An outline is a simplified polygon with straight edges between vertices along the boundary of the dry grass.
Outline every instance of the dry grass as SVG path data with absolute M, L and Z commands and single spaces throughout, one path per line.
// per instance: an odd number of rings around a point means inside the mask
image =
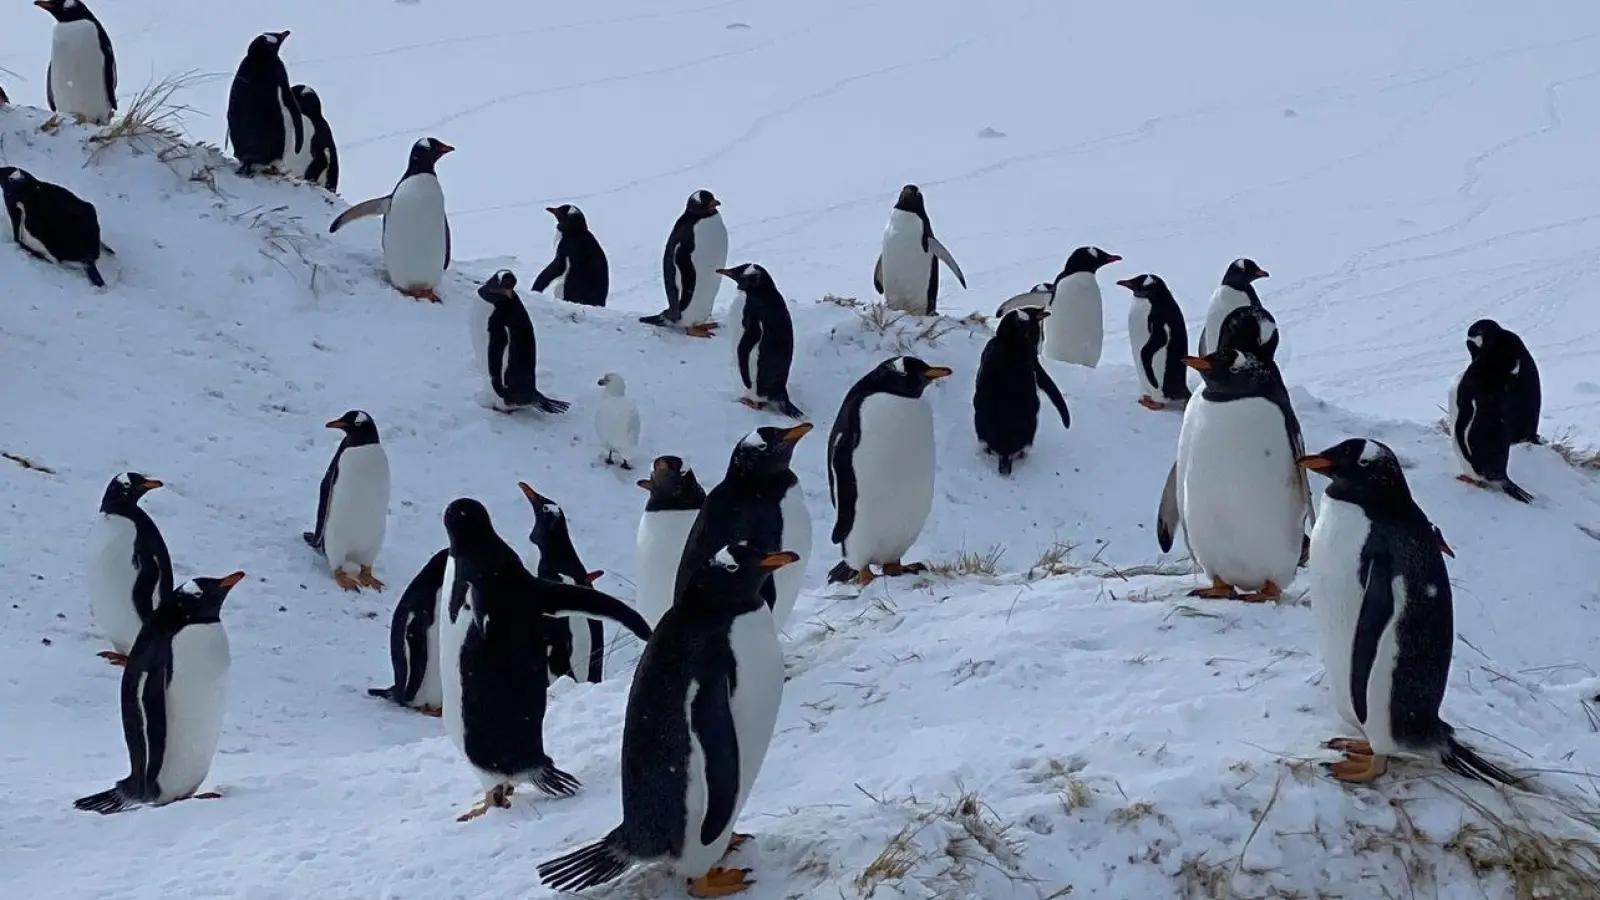
M 188 116 L 204 113 L 175 99 L 184 91 L 214 78 L 189 70 L 147 85 L 127 101 L 121 113 L 89 140 L 92 150 L 84 166 L 98 162 L 104 153 L 115 147 L 126 146 L 136 153 L 152 153 L 173 172 L 186 180 L 200 184 L 217 193 L 215 174 L 222 161 L 220 150 L 207 144 L 192 141 L 186 136 Z
M 5 451 L 0 451 L 0 457 L 10 461 L 24 469 L 50 475 L 56 474 L 55 470 L 34 461 L 27 457 Z
M 910 821 L 888 840 L 880 852 L 852 881 L 860 899 L 874 897 L 880 886 L 888 887 L 895 896 L 905 896 L 910 882 L 922 890 L 915 895 L 954 900 L 978 896 L 975 882 L 979 869 L 995 870 L 1014 882 L 1038 882 L 1021 871 L 1021 855 L 1024 844 L 1013 832 L 1012 826 L 1001 821 L 975 792 L 963 791 L 959 796 L 937 804 L 925 804 L 913 796 L 892 800 L 867 795 L 879 804 L 899 808 L 910 815 Z M 1069 885 L 1045 894 L 1049 897 L 1065 897 L 1072 891 Z
M 319 293 L 318 277 L 321 268 L 307 257 L 306 250 L 311 238 L 297 215 L 288 214 L 289 206 L 283 205 L 269 208 L 260 206 L 250 208 L 229 217 L 231 221 L 245 224 L 249 229 L 262 235 L 265 246 L 257 252 L 276 263 L 294 278 L 294 273 L 285 261 L 292 257 L 309 273 L 309 286 L 314 294 Z
M 853 297 L 825 294 L 820 302 L 851 310 L 858 316 L 865 331 L 878 334 L 888 339 L 896 353 L 907 354 L 919 346 L 937 347 L 942 339 L 958 331 L 974 332 L 981 330 L 989 333 L 989 317 L 976 312 L 957 319 L 941 315 L 917 316 L 891 309 L 881 302 L 865 302 Z
M 1052 544 L 1042 552 L 1027 574 L 1029 581 L 1058 575 L 1075 574 L 1081 570 L 1077 567 L 1070 564 L 1065 561 L 1078 546 L 1074 543 L 1058 541 Z
M 1600 471 L 1600 449 L 1593 446 L 1585 446 L 1578 443 L 1571 428 L 1561 430 L 1545 444 L 1571 466 L 1576 469 L 1588 471 Z
M 996 577 L 999 572 L 999 563 L 1005 552 L 1004 546 L 996 545 L 984 553 L 963 552 L 954 561 L 939 563 L 928 563 L 928 573 L 948 578 L 964 576 L 973 576 Z

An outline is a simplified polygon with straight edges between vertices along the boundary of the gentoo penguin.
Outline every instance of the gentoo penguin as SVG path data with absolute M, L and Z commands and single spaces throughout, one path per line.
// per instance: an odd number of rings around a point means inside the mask
M 438 160 L 455 148 L 432 137 L 417 140 L 410 153 L 407 169 L 390 195 L 363 201 L 340 214 L 329 227 L 330 234 L 355 221 L 374 216 L 383 216 L 382 242 L 386 271 L 391 285 L 405 296 L 439 302 L 438 288 L 451 261 L 451 236 L 442 189 L 435 170 Z
M 30 255 L 51 264 L 75 264 L 82 267 L 94 287 L 105 287 L 106 283 L 97 267 L 101 253 L 114 255 L 112 249 L 102 242 L 96 208 L 62 186 L 39 180 L 23 169 L 12 167 L 0 167 L 0 188 L 11 223 L 14 240 Z
M 926 571 L 925 563 L 903 564 L 903 556 L 918 538 L 932 507 L 935 465 L 933 411 L 922 393 L 930 383 L 953 374 L 949 367 L 931 366 L 917 357 L 901 356 L 884 361 L 855 383 L 846 394 L 834 421 L 827 446 L 830 499 L 837 513 L 830 541 L 840 546 L 843 558 L 828 574 L 829 584 L 855 579 L 864 586 L 874 578 L 869 564 L 878 563 L 887 577 Z
M 1269 276 L 1253 259 L 1241 258 L 1234 260 L 1227 268 L 1221 282 L 1212 295 L 1197 350 L 1198 355 L 1203 356 L 1219 348 L 1219 332 L 1225 319 L 1233 310 L 1246 305 L 1258 307 L 1262 305 L 1252 282 Z
M 738 289 L 729 308 L 728 316 L 738 330 L 735 345 L 736 366 L 745 390 L 739 401 L 754 410 L 769 410 L 796 419 L 804 418 L 804 413 L 789 400 L 787 383 L 794 353 L 794 330 L 787 303 L 768 272 L 759 265 L 747 263 L 727 268 L 718 268 L 717 273 L 733 281 Z
M 1002 303 L 997 309 L 993 317 L 997 320 L 1014 309 L 1036 307 L 1042 308 L 1048 306 L 1053 296 L 1054 286 L 1052 282 L 1041 282 L 1023 293 L 1015 295 Z
M 1304 472 L 1294 462 L 1304 452 L 1301 429 L 1276 366 L 1240 349 L 1224 349 L 1203 357 L 1184 357 L 1185 364 L 1201 373 L 1205 387 L 1185 408 L 1175 463 L 1162 494 L 1157 532 L 1162 552 L 1170 551 L 1179 522 L 1192 557 L 1212 579 L 1212 586 L 1191 591 L 1191 596 L 1240 599 L 1255 602 L 1277 599 L 1293 578 L 1302 554 L 1310 497 Z M 1250 592 L 1239 596 L 1239 586 Z
M 50 13 L 57 20 L 53 30 L 50 61 L 47 71 L 47 100 L 51 111 L 72 116 L 80 121 L 100 125 L 108 124 L 117 108 L 117 66 L 112 43 L 102 24 L 81 0 L 35 0 L 34 5 Z
M 1052 314 L 1044 325 L 1044 353 L 1051 359 L 1092 368 L 1097 367 L 1103 348 L 1103 303 L 1097 273 L 1101 267 L 1123 260 L 1120 256 L 1092 246 L 1084 246 L 1076 249 L 1071 253 L 1053 283 L 1052 299 L 1048 307 Z
M 302 535 L 308 545 L 324 556 L 336 582 L 346 591 L 358 591 L 362 585 L 381 591 L 385 585 L 373 575 L 372 568 L 384 542 L 391 485 L 390 465 L 374 421 L 365 411 L 351 410 L 326 424 L 326 428 L 342 430 L 344 436 L 321 481 L 315 529 Z
M 602 447 L 606 451 L 604 461 L 607 466 L 617 464 L 624 470 L 632 470 L 631 458 L 636 450 L 641 430 L 640 414 L 636 402 L 626 394 L 626 382 L 620 374 L 608 371 L 596 384 L 604 390 L 595 412 L 595 431 Z
M 1513 439 L 1510 419 L 1513 379 L 1518 363 L 1515 346 L 1505 341 L 1495 341 L 1479 350 L 1452 387 L 1449 396 L 1449 419 L 1452 442 L 1464 472 L 1457 479 L 1481 488 L 1492 485 L 1521 503 L 1532 503 L 1533 496 L 1509 478 L 1508 467 Z
M 298 173 L 307 182 L 318 184 L 332 192 L 337 192 L 339 173 L 338 153 L 331 129 L 325 117 L 319 95 L 311 88 L 305 85 L 296 85 L 291 88 L 310 134 L 307 144 L 309 158 L 307 166 Z
M 1274 316 L 1263 306 L 1247 304 L 1234 309 L 1225 315 L 1217 335 L 1217 343 L 1213 350 L 1240 349 L 1266 362 L 1276 363 L 1276 357 L 1281 338 Z
M 1493 319 L 1479 319 L 1468 330 L 1467 345 L 1470 357 L 1476 358 L 1486 346 L 1505 345 L 1498 351 L 1514 358 L 1507 401 L 1507 421 L 1513 443 L 1543 444 L 1538 432 L 1542 401 L 1541 382 L 1537 365 L 1520 336 L 1504 328 Z
M 680 597 L 699 566 L 729 542 L 747 539 L 756 549 L 771 552 L 784 548 L 799 554 L 799 562 L 762 589 L 779 628 L 783 627 L 796 602 L 812 547 L 812 524 L 801 487 L 791 465 L 795 444 L 814 427 L 808 422 L 789 428 L 761 427 L 745 436 L 733 449 L 723 480 L 709 492 L 690 532 L 675 577 L 674 598 Z
M 555 299 L 582 305 L 605 307 L 609 289 L 609 271 L 607 258 L 599 242 L 590 230 L 584 213 L 574 204 L 546 208 L 556 219 L 558 232 L 553 259 L 537 276 L 533 285 L 533 291 L 542 292 L 552 288 Z
M 240 164 L 238 174 L 247 178 L 263 168 L 279 168 L 304 151 L 306 137 L 304 121 L 280 55 L 283 43 L 291 32 L 264 32 L 251 42 L 232 82 L 227 111 L 227 137 Z
M 391 621 L 390 650 L 394 679 L 392 687 L 368 689 L 369 695 L 386 699 L 434 717 L 441 716 L 442 703 L 438 651 L 437 606 L 449 550 L 442 549 L 434 554 L 408 585 L 398 602 Z
M 1361 739 L 1335 739 L 1325 745 L 1344 752 L 1345 760 L 1325 765 L 1334 777 L 1343 782 L 1369 782 L 1385 773 L 1389 755 L 1436 759 L 1453 772 L 1478 781 L 1516 784 L 1515 778 L 1455 739 L 1454 729 L 1438 717 L 1450 670 L 1454 640 L 1452 588 L 1437 531 L 1412 497 L 1404 473 L 1391 449 L 1378 441 L 1353 437 L 1315 455 L 1299 457 L 1298 466 L 1331 478 L 1312 537 L 1311 594 L 1327 682 L 1342 718 L 1361 732 Z
M 195 794 L 207 776 L 219 740 L 231 657 L 227 636 L 220 620 L 221 607 L 231 589 L 246 576 L 242 571 L 220 578 L 195 578 L 183 583 L 153 612 L 134 645 L 121 679 L 121 707 L 124 735 L 130 758 L 130 774 L 111 789 L 75 800 L 76 809 L 110 815 L 143 804 L 158 806 L 189 798 L 216 799 L 217 793 Z
M 963 288 L 967 287 L 962 271 L 950 253 L 933 233 L 922 193 L 917 186 L 908 184 L 902 187 L 885 228 L 873 278 L 874 288 L 883 297 L 886 307 L 920 316 L 937 314 L 937 305 L 940 261 L 948 266 Z
M 445 730 L 481 780 L 485 790 L 483 800 L 457 819 L 465 822 L 482 815 L 492 806 L 508 808 L 516 782 L 526 782 L 553 796 L 570 796 L 581 786 L 577 778 L 557 768 L 544 749 L 542 729 L 547 697 L 548 663 L 546 653 L 547 616 L 577 615 L 612 620 L 647 641 L 651 630 L 637 614 L 620 601 L 598 590 L 535 578 L 495 530 L 483 504 L 467 497 L 451 501 L 443 515 L 450 546 L 440 599 L 440 666 Z
M 484 336 L 482 359 L 492 397 L 490 405 L 498 411 L 507 413 L 524 408 L 532 408 L 548 414 L 563 414 L 570 408 L 570 403 L 547 397 L 538 390 L 536 374 L 537 346 L 534 328 L 526 308 L 516 290 L 517 278 L 510 270 L 499 270 L 479 288 L 480 308 L 489 314 L 480 320 Z
M 589 571 L 583 564 L 573 544 L 564 510 L 552 500 L 541 495 L 525 482 L 519 482 L 518 486 L 533 508 L 535 520 L 529 534 L 529 541 L 538 557 L 528 566 L 537 577 L 571 585 L 590 586 L 603 575 L 602 571 Z M 598 683 L 602 680 L 605 644 L 602 623 L 597 619 L 553 618 L 545 623 L 549 684 L 566 675 L 578 683 Z
M 1036 434 L 1040 407 L 1038 392 L 1043 391 L 1059 412 L 1064 428 L 1070 428 L 1070 415 L 1065 400 L 1038 358 L 1038 339 L 1043 322 L 1053 313 L 1043 308 L 1025 308 L 1012 311 L 1000 319 L 995 336 L 988 341 L 982 353 L 973 397 L 974 425 L 980 446 L 985 454 L 997 456 L 999 474 L 1009 476 L 1012 472 L 1013 462 L 1025 456 L 1031 448 Z
M 694 897 L 723 897 L 749 889 L 748 869 L 723 867 L 728 855 L 751 837 L 733 830 L 764 761 L 774 730 L 783 692 L 784 660 L 771 613 L 759 596 L 771 573 L 795 564 L 801 558 L 794 552 L 766 553 L 742 542 L 720 548 L 698 567 L 678 602 L 662 618 L 657 638 L 645 646 L 630 689 L 622 743 L 623 822 L 598 842 L 538 866 L 542 883 L 563 893 L 583 890 L 615 879 L 634 864 L 666 859 Z
M 719 212 L 720 202 L 709 190 L 696 190 L 687 200 L 685 211 L 678 217 L 668 238 L 663 257 L 663 273 L 668 305 L 663 312 L 639 319 L 642 323 L 680 328 L 693 337 L 710 338 L 718 325 L 711 321 L 715 297 L 721 284 L 716 272 L 727 265 L 728 235 L 725 223 Z
M 94 621 L 113 649 L 97 654 L 116 665 L 124 665 L 141 628 L 158 604 L 172 594 L 173 574 L 168 548 L 154 520 L 137 504 L 150 491 L 163 487 L 163 483 L 136 472 L 124 472 L 112 478 L 106 486 L 89 542 L 88 584 Z
M 692 469 L 678 456 L 664 455 L 654 459 L 650 478 L 639 480 L 636 485 L 650 492 L 636 534 L 635 607 L 653 628 L 672 603 L 677 571 L 690 532 L 707 497 Z
M 1138 403 L 1148 409 L 1161 410 L 1172 404 L 1180 406 L 1187 403 L 1192 394 L 1187 381 L 1188 370 L 1182 359 L 1188 355 L 1187 333 L 1182 311 L 1163 279 L 1153 274 L 1144 274 L 1117 281 L 1118 285 L 1132 292 L 1128 323 L 1128 331 L 1134 364 L 1142 390 Z

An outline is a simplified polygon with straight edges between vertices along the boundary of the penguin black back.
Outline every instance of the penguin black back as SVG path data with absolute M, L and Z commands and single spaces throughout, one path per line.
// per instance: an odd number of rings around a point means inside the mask
M 559 235 L 554 258 L 535 279 L 533 290 L 543 292 L 558 278 L 562 278 L 561 297 L 562 301 L 604 308 L 609 292 L 609 270 L 607 258 L 598 240 L 590 230 L 585 214 L 574 204 L 546 208 L 556 218 Z
M 763 408 L 772 408 L 785 415 L 800 419 L 804 414 L 790 401 L 787 385 L 793 358 L 795 340 L 792 321 L 787 303 L 768 272 L 759 265 L 749 263 L 717 270 L 720 275 L 730 278 L 744 295 L 740 335 L 736 349 L 736 357 L 743 384 L 755 394 Z
M 328 191 L 337 192 L 339 173 L 339 160 L 335 141 L 325 116 L 319 95 L 307 85 L 294 85 L 291 90 L 310 131 L 310 150 L 312 158 L 303 176 L 305 181 L 322 184 Z
M 231 88 L 227 113 L 228 138 L 240 163 L 239 174 L 247 176 L 288 156 L 304 146 L 303 121 L 279 52 L 290 31 L 262 33 L 252 41 L 236 72 Z M 293 122 L 293 133 L 288 132 L 285 111 Z
M 698 510 L 704 505 L 706 494 L 692 469 L 684 466 L 682 458 L 675 456 L 667 455 L 656 458 L 653 464 L 650 478 L 638 480 L 637 485 L 651 492 L 645 506 L 645 512 Z
M 532 407 L 547 413 L 558 414 L 566 411 L 571 404 L 547 397 L 538 390 L 536 376 L 536 338 L 534 328 L 525 306 L 515 290 L 518 280 L 510 270 L 501 270 L 489 278 L 478 290 L 480 299 L 491 304 L 493 308 L 488 320 L 488 368 L 491 386 L 497 396 L 510 407 Z
M 1451 423 L 1452 439 L 1461 458 L 1476 478 L 1494 485 L 1519 502 L 1532 503 L 1533 496 L 1509 477 L 1510 448 L 1514 442 L 1511 421 L 1512 389 L 1517 358 L 1513 349 L 1501 342 L 1478 353 L 1469 363 L 1453 390 L 1454 419 Z
M 397 604 L 391 621 L 390 648 L 391 661 L 395 677 L 393 685 L 387 688 L 368 688 L 368 694 L 405 705 L 413 700 L 421 687 L 427 666 L 439 666 L 439 660 L 429 658 L 428 631 L 435 625 L 438 599 L 449 554 L 448 547 L 436 552 L 418 572 L 406 588 Z
M 96 208 L 64 187 L 40 180 L 24 169 L 0 166 L 0 189 L 12 226 L 13 239 L 30 255 L 50 263 L 64 262 L 82 265 L 93 286 L 102 287 L 106 284 L 97 266 L 101 252 L 112 252 L 102 241 Z
M 1542 401 L 1542 390 L 1538 367 L 1521 337 L 1492 319 L 1480 319 L 1469 327 L 1467 341 L 1469 355 L 1475 358 L 1484 352 L 1499 353 L 1511 362 L 1506 409 L 1507 426 L 1513 443 L 1542 444 L 1543 440 L 1538 435 Z
M 1039 361 L 1038 350 L 1043 321 L 1050 315 L 1048 310 L 1036 306 L 1012 310 L 1002 317 L 994 337 L 988 341 L 982 353 L 973 400 L 975 431 L 984 451 L 999 456 L 999 471 L 1003 476 L 1011 474 L 1013 460 L 1031 448 L 1036 434 L 1040 406 L 1038 391 L 1044 391 L 1058 410 L 1065 427 L 1070 427 L 1070 414 L 1058 388 Z

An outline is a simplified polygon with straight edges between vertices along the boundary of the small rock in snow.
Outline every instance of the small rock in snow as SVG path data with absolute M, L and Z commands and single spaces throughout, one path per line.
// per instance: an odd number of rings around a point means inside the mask
M 997 130 L 991 127 L 986 126 L 979 129 L 977 133 L 977 137 L 982 138 L 1003 138 L 1009 136 L 1005 133 Z

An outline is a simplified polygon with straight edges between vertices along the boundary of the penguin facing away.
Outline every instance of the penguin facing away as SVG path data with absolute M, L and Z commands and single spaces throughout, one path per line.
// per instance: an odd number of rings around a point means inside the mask
M 1257 305 L 1245 305 L 1236 308 L 1226 314 L 1217 333 L 1215 350 L 1239 349 L 1269 363 L 1276 364 L 1276 357 L 1281 338 L 1275 318 L 1265 307 Z
M 679 456 L 663 455 L 653 461 L 650 478 L 638 480 L 637 485 L 650 492 L 636 531 L 635 608 L 653 628 L 666 610 L 672 606 L 677 572 L 689 534 L 707 497 L 691 467 L 686 466 Z
M 828 583 L 852 581 L 864 586 L 873 580 L 872 564 L 880 565 L 885 576 L 920 573 L 927 570 L 925 563 L 903 563 L 903 558 L 919 536 L 932 509 L 935 467 L 933 410 L 922 394 L 929 384 L 953 374 L 949 367 L 931 366 L 917 357 L 901 356 L 884 361 L 855 383 L 844 396 L 828 440 L 829 496 L 837 515 L 830 540 L 841 548 L 842 559 L 828 574 Z
M 587 571 L 573 544 L 564 510 L 555 502 L 540 494 L 525 482 L 519 482 L 518 487 L 533 508 L 535 521 L 529 533 L 529 540 L 537 555 L 530 568 L 537 577 L 575 586 L 590 586 L 603 575 L 603 571 Z M 552 618 L 545 625 L 549 680 L 551 685 L 564 675 L 579 683 L 597 683 L 602 682 L 605 644 L 602 624 L 598 619 Z
M 135 642 L 121 680 L 121 707 L 124 735 L 130 758 L 130 774 L 110 789 L 74 801 L 76 809 L 110 815 L 140 805 L 162 805 L 186 799 L 217 799 L 218 793 L 196 794 L 209 772 L 220 735 L 231 656 L 227 636 L 220 620 L 221 607 L 232 588 L 246 576 L 239 571 L 222 578 L 195 578 L 183 583 L 154 611 Z
M 1102 295 L 1096 273 L 1104 266 L 1121 261 L 1122 257 L 1093 246 L 1084 246 L 1073 250 L 1053 284 L 1052 298 L 1048 308 L 1052 314 L 1044 326 L 1044 352 L 1047 357 L 1058 361 L 1096 368 L 1103 351 L 1104 335 Z
M 73 264 L 82 267 L 91 283 L 99 289 L 107 285 L 97 266 L 101 254 L 116 255 L 102 240 L 97 212 L 94 206 L 62 186 L 39 180 L 22 168 L 0 166 L 0 189 L 12 227 L 13 238 L 22 249 L 36 258 L 51 264 Z
M 346 591 L 357 592 L 364 586 L 380 591 L 386 586 L 371 571 L 385 538 L 391 483 L 389 462 L 374 421 L 364 410 L 350 410 L 326 424 L 327 428 L 340 430 L 344 435 L 321 482 L 315 530 L 301 533 L 307 544 L 324 556 L 337 584 Z
M 596 408 L 595 425 L 596 434 L 605 453 L 604 463 L 609 466 L 614 464 L 627 471 L 633 468 L 631 459 L 637 448 L 641 429 L 640 416 L 637 403 L 626 394 L 626 382 L 620 374 L 609 371 L 596 382 L 604 391 Z
M 1313 532 L 1310 573 L 1319 644 L 1340 717 L 1363 734 L 1361 738 L 1337 738 L 1324 745 L 1343 752 L 1344 760 L 1323 765 L 1338 781 L 1369 783 L 1386 772 L 1388 756 L 1411 756 L 1435 760 L 1459 775 L 1487 783 L 1516 784 L 1518 780 L 1456 739 L 1454 729 L 1438 716 L 1448 681 L 1454 639 L 1452 590 L 1439 533 L 1415 502 L 1393 451 L 1379 441 L 1351 438 L 1315 455 L 1300 456 L 1297 466 L 1332 479 L 1322 499 L 1322 513 Z
M 436 172 L 437 161 L 456 148 L 428 136 L 418 140 L 411 149 L 406 170 L 390 195 L 365 200 L 344 211 L 330 224 L 329 233 L 335 233 L 348 224 L 368 217 L 383 216 L 382 244 L 386 271 L 391 285 L 404 296 L 441 303 L 438 288 L 451 262 L 451 236 L 442 188 Z
M 717 271 L 727 265 L 728 235 L 725 223 L 719 211 L 721 203 L 710 191 L 701 189 L 690 195 L 685 210 L 676 221 L 669 235 L 663 256 L 663 275 L 668 304 L 663 312 L 641 318 L 640 322 L 658 326 L 680 328 L 693 337 L 710 338 L 718 326 L 711 318 L 720 282 Z
M 1011 475 L 1014 460 L 1024 457 L 1031 449 L 1037 430 L 1040 407 L 1038 392 L 1043 391 L 1058 411 L 1065 428 L 1070 428 L 1070 415 L 1065 400 L 1038 358 L 1038 345 L 1042 324 L 1053 313 L 1043 308 L 1023 308 L 1007 313 L 999 322 L 995 335 L 986 344 L 981 356 L 973 400 L 975 430 L 981 448 L 986 455 L 998 456 L 998 472 L 1005 477 Z
M 34 5 L 50 13 L 56 20 L 52 35 L 51 53 L 46 82 L 48 107 L 54 112 L 72 116 L 79 121 L 100 125 L 109 124 L 117 107 L 117 66 L 112 43 L 104 27 L 81 0 L 35 0 Z
M 164 487 L 162 482 L 135 472 L 123 472 L 111 479 L 104 492 L 89 542 L 88 584 L 94 621 L 113 648 L 97 654 L 117 666 L 125 665 L 138 634 L 157 606 L 173 593 L 173 572 L 168 548 L 155 521 L 137 504 L 148 492 Z
M 1270 275 L 1253 260 L 1248 258 L 1239 258 L 1230 263 L 1220 283 L 1213 293 L 1197 348 L 1197 355 L 1204 356 L 1220 347 L 1219 334 L 1224 320 L 1234 310 L 1246 305 L 1257 307 L 1262 305 L 1253 283 Z
M 1128 332 L 1136 371 L 1142 391 L 1138 402 L 1147 409 L 1162 410 L 1171 405 L 1183 406 L 1191 396 L 1183 358 L 1188 355 L 1187 333 L 1182 311 L 1163 279 L 1153 274 L 1142 274 L 1118 281 L 1118 285 L 1132 292 L 1134 301 L 1130 304 Z
M 433 717 L 442 716 L 442 692 L 439 670 L 437 614 L 438 601 L 448 556 L 448 548 L 437 551 L 410 582 L 398 602 L 391 621 L 390 638 L 390 655 L 395 679 L 391 687 L 369 688 L 368 695 L 389 700 Z
M 743 541 L 719 549 L 699 565 L 678 602 L 662 617 L 659 630 L 642 654 L 630 689 L 622 745 L 623 822 L 600 841 L 539 865 L 541 883 L 563 892 L 580 891 L 614 880 L 633 865 L 666 859 L 694 897 L 722 897 L 748 890 L 750 870 L 724 866 L 732 852 L 752 837 L 733 830 L 770 747 L 783 692 L 784 662 L 770 611 L 760 597 L 760 588 L 774 572 L 796 564 L 800 556 L 793 552 L 763 553 Z
M 307 143 L 309 159 L 307 166 L 298 174 L 307 182 L 321 185 L 331 192 L 337 192 L 339 173 L 338 152 L 331 129 L 325 117 L 319 95 L 311 88 L 305 85 L 295 85 L 291 89 L 310 133 Z
M 590 230 L 584 213 L 574 204 L 546 208 L 556 218 L 558 234 L 553 260 L 536 276 L 532 289 L 538 293 L 554 287 L 553 294 L 557 299 L 581 305 L 605 307 L 609 289 L 609 271 L 607 258 L 599 242 Z
M 920 316 L 936 314 L 940 261 L 948 266 L 963 288 L 967 287 L 963 273 L 951 254 L 934 235 L 925 205 L 925 199 L 918 186 L 909 184 L 902 187 L 884 232 L 880 254 L 876 262 L 873 279 L 874 287 L 889 308 Z
M 262 169 L 279 168 L 305 150 L 305 125 L 280 54 L 290 31 L 262 33 L 251 42 L 232 82 L 227 110 L 227 139 L 240 163 L 237 174 L 249 178 Z
M 1476 354 L 1450 390 L 1448 416 L 1453 447 L 1464 471 L 1456 479 L 1477 487 L 1493 486 L 1519 502 L 1531 503 L 1534 497 L 1509 477 L 1510 450 L 1513 443 L 1510 407 L 1517 360 L 1515 349 L 1509 342 L 1499 341 L 1486 346 Z
M 729 317 L 738 329 L 735 350 L 736 365 L 745 390 L 739 401 L 750 409 L 772 411 L 798 420 L 805 415 L 789 398 L 787 384 L 794 352 L 794 329 L 787 302 L 778 290 L 769 273 L 759 265 L 748 263 L 732 267 L 718 269 L 716 273 L 732 280 L 738 289 L 729 310 Z
M 1544 444 L 1538 432 L 1542 401 L 1541 382 L 1537 365 L 1520 336 L 1491 319 L 1479 319 L 1469 328 L 1467 342 L 1469 354 L 1474 359 L 1487 348 L 1514 358 L 1507 401 L 1507 421 L 1513 443 Z
M 537 347 L 535 331 L 526 307 L 515 289 L 518 280 L 510 270 L 499 270 L 479 288 L 478 296 L 491 310 L 483 326 L 486 330 L 485 355 L 490 390 L 497 400 L 491 407 L 504 414 L 528 407 L 550 415 L 564 414 L 570 407 L 570 403 L 548 397 L 538 389 L 536 374 Z

